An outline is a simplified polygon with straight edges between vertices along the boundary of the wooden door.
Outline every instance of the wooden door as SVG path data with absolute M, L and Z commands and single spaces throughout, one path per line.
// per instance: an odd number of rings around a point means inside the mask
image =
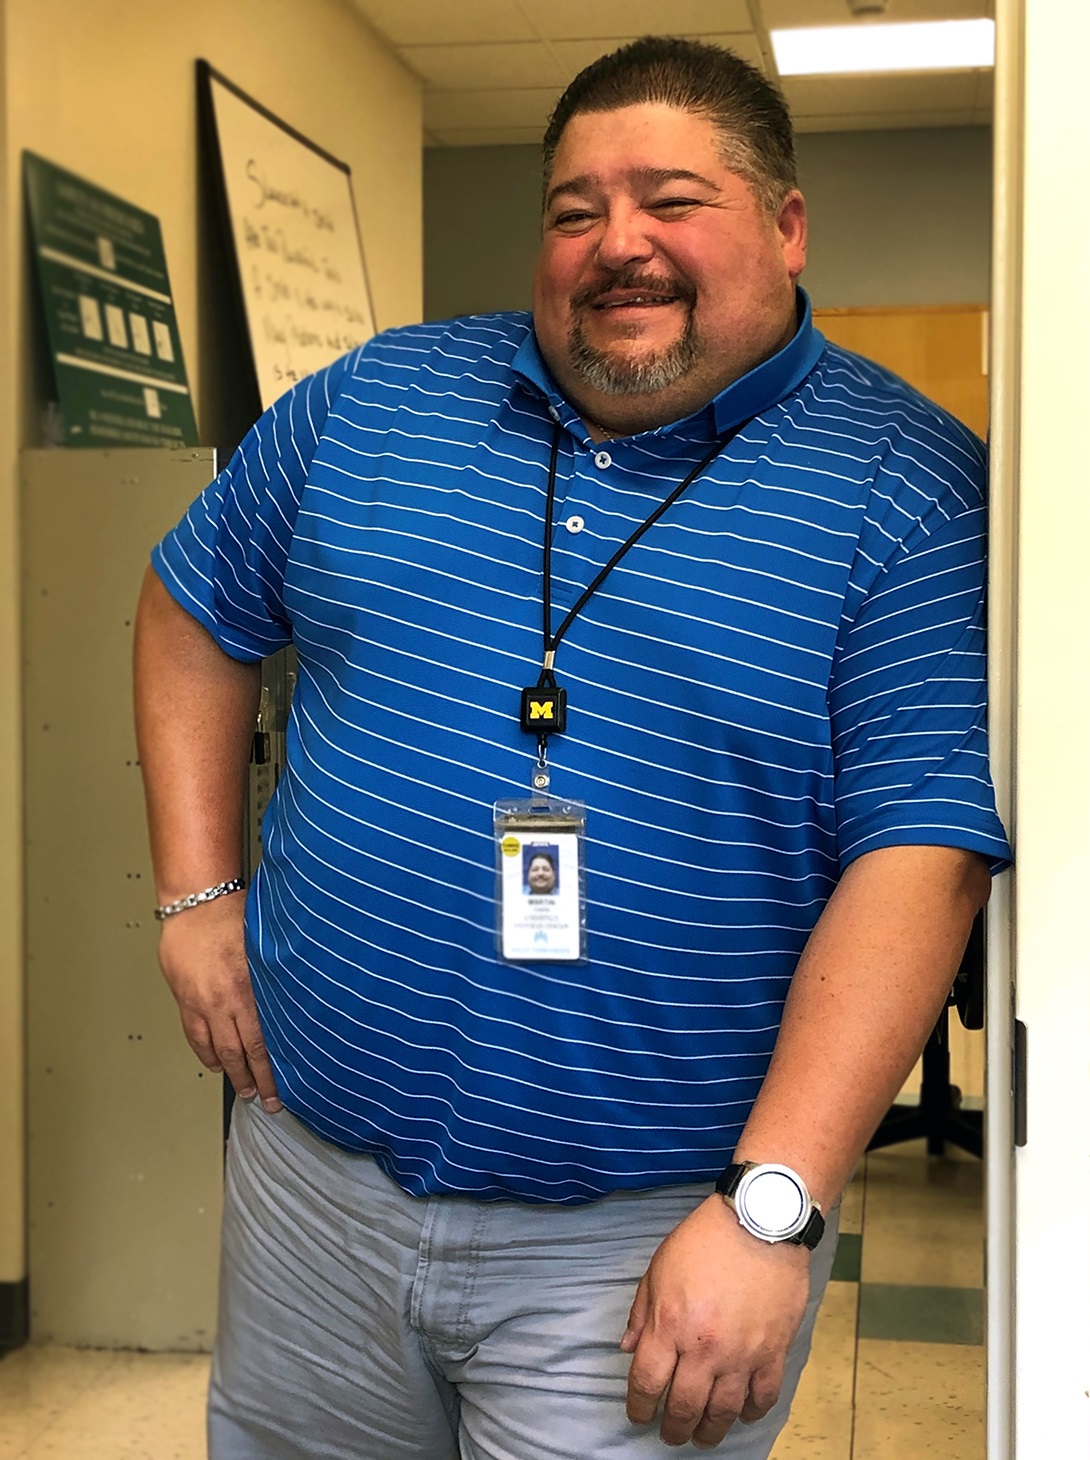
M 814 310 L 815 325 L 828 339 L 888 367 L 964 422 L 982 438 L 986 435 L 988 420 L 988 378 L 987 374 L 988 312 L 986 305 L 967 305 Z

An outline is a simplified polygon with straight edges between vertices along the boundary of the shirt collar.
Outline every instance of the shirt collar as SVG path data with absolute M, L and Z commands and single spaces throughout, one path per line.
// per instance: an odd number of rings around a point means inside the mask
M 682 420 L 669 423 L 646 435 L 668 434 L 684 426 L 689 432 L 706 411 L 713 415 L 715 433 L 724 434 L 756 416 L 793 393 L 815 366 L 825 346 L 824 337 L 813 326 L 811 305 L 806 293 L 800 286 L 797 290 L 798 326 L 792 339 L 775 354 L 729 385 L 701 410 Z M 540 352 L 532 327 L 514 357 L 513 367 L 517 375 L 537 393 L 544 395 L 565 426 L 583 436 L 585 431 L 573 407 L 561 394 Z

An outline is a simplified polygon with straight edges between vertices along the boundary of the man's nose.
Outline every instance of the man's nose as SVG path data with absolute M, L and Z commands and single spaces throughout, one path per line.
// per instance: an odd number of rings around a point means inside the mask
M 630 207 L 616 207 L 610 209 L 606 215 L 603 229 L 598 239 L 597 258 L 602 267 L 617 269 L 636 262 L 645 262 L 653 256 L 655 248 L 649 227 L 649 221 L 641 211 Z

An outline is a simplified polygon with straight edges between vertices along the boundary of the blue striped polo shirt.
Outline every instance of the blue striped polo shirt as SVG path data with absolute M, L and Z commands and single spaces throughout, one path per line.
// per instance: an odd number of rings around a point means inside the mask
M 886 371 L 822 341 L 804 299 L 800 328 L 789 345 L 690 418 L 597 446 L 544 367 L 528 314 L 479 316 L 390 330 L 297 386 L 269 410 L 153 558 L 165 586 L 233 658 L 250 662 L 294 642 L 300 663 L 288 734 L 288 764 L 265 818 L 263 863 L 247 900 L 248 949 L 260 1014 L 283 1103 L 322 1138 L 373 1157 L 406 1191 L 558 1203 L 715 1177 L 729 1158 L 768 1065 L 793 968 L 841 870 L 862 852 L 905 843 L 975 849 L 1000 868 L 1008 855 L 989 780 L 984 716 L 983 447 L 970 432 Z M 603 564 L 720 437 L 738 428 L 717 458 L 613 570 L 562 640 L 555 669 L 569 696 L 568 731 L 550 742 L 554 793 L 586 801 L 589 963 L 500 963 L 495 952 L 493 802 L 526 795 L 537 744 L 518 727 L 519 695 L 541 668 L 543 527 L 550 447 L 560 425 L 553 552 L 553 628 Z

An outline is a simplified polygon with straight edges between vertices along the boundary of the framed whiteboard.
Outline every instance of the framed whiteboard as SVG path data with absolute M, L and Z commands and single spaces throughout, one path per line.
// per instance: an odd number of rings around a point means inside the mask
M 266 408 L 295 383 L 370 338 L 376 331 L 348 166 L 303 137 L 203 61 L 198 61 L 198 86 L 218 158 L 220 199 L 237 269 L 237 283 L 250 342 L 261 405 Z

